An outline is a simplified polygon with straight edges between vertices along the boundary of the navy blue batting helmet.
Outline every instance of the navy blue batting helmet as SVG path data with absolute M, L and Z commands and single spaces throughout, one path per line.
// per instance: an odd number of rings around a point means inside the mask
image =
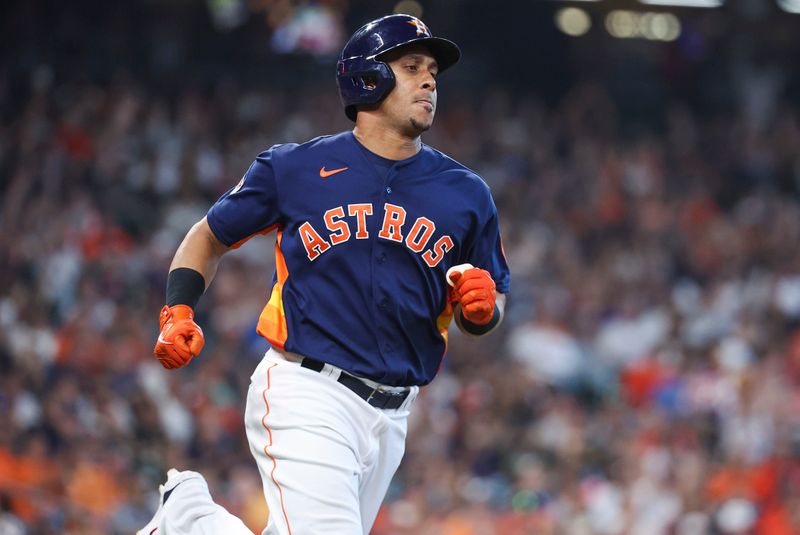
M 455 64 L 460 58 L 460 50 L 456 44 L 446 39 L 433 37 L 427 26 L 418 18 L 404 14 L 396 14 L 383 17 L 368 23 L 357 30 L 346 44 L 337 63 L 337 83 L 346 115 L 355 122 L 358 106 L 376 104 L 388 95 L 395 83 L 395 77 L 388 65 L 381 59 L 387 53 L 400 47 L 413 44 L 421 44 L 427 47 L 437 61 L 440 72 Z

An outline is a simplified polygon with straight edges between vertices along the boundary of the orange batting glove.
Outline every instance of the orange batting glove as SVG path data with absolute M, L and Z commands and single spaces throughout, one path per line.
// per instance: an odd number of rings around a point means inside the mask
M 165 305 L 160 312 L 160 333 L 154 349 L 154 354 L 165 368 L 172 369 L 184 366 L 194 357 L 200 353 L 204 345 L 204 336 L 202 330 L 194 321 L 194 311 L 187 305 L 176 305 L 169 307 Z
M 488 271 L 478 268 L 471 268 L 461 273 L 455 272 L 449 277 L 454 285 L 452 290 L 453 300 L 460 302 L 463 318 L 476 325 L 485 325 L 490 322 L 494 313 L 496 300 L 496 285 Z

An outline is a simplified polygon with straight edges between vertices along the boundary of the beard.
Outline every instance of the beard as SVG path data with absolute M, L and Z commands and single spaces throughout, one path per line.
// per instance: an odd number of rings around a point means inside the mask
M 412 116 L 409 120 L 412 128 L 416 131 L 418 135 L 430 129 L 432 124 L 432 120 L 425 123 L 420 122 L 413 117 Z

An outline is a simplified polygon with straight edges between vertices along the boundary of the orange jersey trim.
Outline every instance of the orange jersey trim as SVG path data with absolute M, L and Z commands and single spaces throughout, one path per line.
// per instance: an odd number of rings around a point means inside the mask
M 448 297 L 448 301 L 445 308 L 439 316 L 437 317 L 436 324 L 440 334 L 445 342 L 445 350 L 446 352 L 448 341 L 448 335 L 449 327 L 454 315 L 454 308 Z
M 288 336 L 288 331 L 282 297 L 283 286 L 289 275 L 285 259 L 280 248 L 282 237 L 282 229 L 279 229 L 276 236 L 275 255 L 277 280 L 273 286 L 270 297 L 262 311 L 258 321 L 257 332 L 269 341 L 272 345 L 283 349 Z
M 442 312 L 437 318 L 436 324 L 440 334 L 445 343 L 445 348 L 436 372 L 437 376 L 444 362 L 444 359 L 447 352 L 448 344 L 448 333 L 450 324 L 454 316 L 454 309 L 453 304 L 450 300 L 450 292 L 448 291 L 446 306 Z

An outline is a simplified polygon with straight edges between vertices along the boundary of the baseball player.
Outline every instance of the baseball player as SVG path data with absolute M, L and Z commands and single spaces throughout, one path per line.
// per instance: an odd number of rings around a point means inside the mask
M 502 250 L 496 208 L 487 185 L 476 173 L 421 142 L 420 135 L 431 127 L 436 112 L 438 75 L 459 61 L 460 50 L 453 42 L 435 37 L 420 19 L 399 13 L 372 21 L 355 32 L 342 51 L 335 74 L 346 114 L 356 124 L 353 130 L 297 144 L 275 145 L 258 156 L 236 186 L 222 196 L 187 234 L 171 263 L 155 355 L 166 369 L 187 365 L 204 347 L 203 331 L 195 322 L 193 309 L 214 275 L 220 256 L 256 235 L 276 230 L 276 268 L 271 293 L 258 321 L 257 331 L 272 344 L 251 377 L 245 419 L 249 444 L 259 469 L 270 514 L 264 535 L 361 535 L 369 532 L 404 450 L 408 416 L 419 389 L 433 380 L 444 358 L 451 319 L 468 335 L 485 335 L 501 322 L 510 275 Z M 162 504 L 152 522 L 139 533 L 249 533 L 240 521 L 212 501 L 200 473 L 171 471 L 162 491 Z

